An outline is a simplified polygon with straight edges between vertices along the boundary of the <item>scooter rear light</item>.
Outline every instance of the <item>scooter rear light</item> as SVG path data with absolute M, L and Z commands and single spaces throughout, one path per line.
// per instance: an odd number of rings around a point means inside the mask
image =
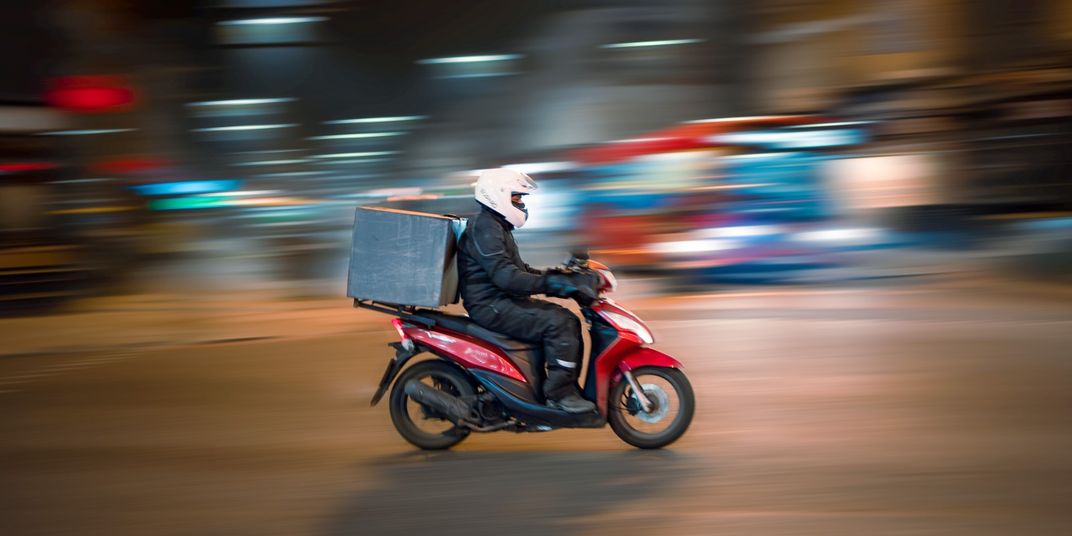
M 394 318 L 391 322 L 399 336 L 403 347 L 408 350 L 412 350 L 414 343 L 410 337 L 405 333 L 403 325 L 403 320 L 399 318 Z

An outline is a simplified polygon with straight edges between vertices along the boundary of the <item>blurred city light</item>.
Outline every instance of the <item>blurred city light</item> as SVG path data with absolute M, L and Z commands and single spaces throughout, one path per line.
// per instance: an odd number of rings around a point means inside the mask
M 297 99 L 292 98 L 252 98 L 248 99 L 240 99 L 222 100 L 191 102 L 186 105 L 193 107 L 208 107 L 231 106 L 244 106 L 264 104 L 272 104 L 288 102 L 292 102 Z
M 560 172 L 577 168 L 577 164 L 573 162 L 534 162 L 530 163 L 509 164 L 502 167 L 516 170 L 528 174 L 538 174 Z
M 293 171 L 289 172 L 284 172 L 262 173 L 255 176 L 266 178 L 281 178 L 303 176 L 313 176 L 330 174 L 330 171 Z M 304 160 L 300 162 L 305 162 Z
M 386 117 L 375 117 L 359 118 L 325 121 L 324 124 L 357 124 L 372 123 L 395 122 L 408 122 L 421 120 L 427 118 L 424 116 L 390 116 Z
M 423 59 L 417 62 L 426 65 L 449 64 L 476 63 L 498 62 L 521 59 L 522 55 L 516 54 L 500 54 L 498 55 L 479 55 Z
M 691 39 L 676 39 L 662 40 L 642 41 L 615 43 L 601 45 L 602 48 L 614 49 L 619 48 L 644 48 L 653 47 L 672 46 L 701 43 L 704 39 L 689 38 Z
M 326 159 L 351 158 L 359 158 L 383 156 L 398 154 L 398 151 L 368 151 L 364 152 L 357 152 L 335 153 L 321 154 L 311 155 L 315 158 Z
M 312 140 L 333 140 L 356 139 L 368 139 L 375 138 L 392 137 L 404 135 L 406 133 L 400 132 L 372 132 L 370 133 L 357 133 L 345 134 L 327 135 L 315 136 L 306 138 Z
M 236 189 L 240 186 L 241 182 L 237 180 L 192 180 L 184 181 L 136 185 L 131 188 L 142 195 L 151 196 L 174 195 L 184 195 L 222 192 Z
M 297 124 L 253 124 L 251 125 L 238 125 L 215 127 L 206 127 L 193 129 L 194 132 L 215 132 L 238 131 L 247 131 L 266 130 L 288 128 L 297 127 Z
M 340 159 L 336 160 L 328 159 L 323 159 L 314 163 L 318 165 L 341 165 L 364 164 L 373 164 L 386 162 L 391 160 L 386 158 L 357 158 L 351 159 Z
M 125 77 L 114 75 L 63 76 L 50 80 L 45 95 L 46 100 L 59 108 L 80 112 L 107 112 L 120 110 L 134 103 L 136 96 L 134 89 L 130 86 Z
M 279 193 L 279 190 L 238 190 L 236 191 L 224 191 L 212 195 L 223 197 L 235 197 L 258 196 L 265 196 Z
M 865 139 L 863 131 L 856 129 L 826 129 L 828 130 L 772 132 L 768 131 L 756 131 L 744 133 L 737 133 L 719 134 L 710 138 L 711 142 L 716 143 L 764 146 L 768 148 L 791 149 L 832 147 L 850 145 L 862 143 Z
M 304 149 L 269 149 L 267 150 L 237 151 L 230 154 L 239 155 L 259 155 L 270 154 L 285 153 L 304 152 Z
M 229 20 L 216 23 L 223 26 L 242 25 L 276 25 L 305 24 L 327 21 L 327 17 L 317 16 L 311 17 L 281 17 Z
M 137 130 L 133 128 L 109 128 L 107 129 L 82 129 L 55 131 L 39 133 L 40 135 L 55 136 L 88 136 L 106 134 L 112 134 L 130 132 Z
M 309 162 L 307 159 L 282 159 L 278 160 L 272 160 L 256 161 L 233 163 L 232 166 L 271 166 L 275 165 L 298 164 Z
M 14 173 L 38 171 L 52 169 L 58 167 L 58 164 L 50 162 L 0 162 L 0 173 Z

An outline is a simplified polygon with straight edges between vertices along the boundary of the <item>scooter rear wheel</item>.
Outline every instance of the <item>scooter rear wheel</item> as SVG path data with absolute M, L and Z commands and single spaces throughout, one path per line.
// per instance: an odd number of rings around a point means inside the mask
M 389 408 L 393 424 L 402 437 L 415 446 L 427 450 L 437 450 L 448 449 L 465 439 L 470 433 L 469 429 L 456 426 L 442 416 L 414 401 L 405 392 L 405 385 L 411 381 L 419 381 L 453 396 L 460 397 L 473 396 L 476 392 L 471 380 L 454 366 L 439 360 L 428 360 L 416 364 L 405 370 L 395 383 L 391 391 Z
M 630 385 L 624 378 L 612 388 L 608 401 L 608 419 L 611 427 L 618 437 L 630 445 L 645 449 L 655 449 L 669 445 L 681 437 L 690 425 L 695 409 L 695 401 L 692 387 L 684 373 L 676 369 L 660 367 L 641 367 L 631 371 L 653 406 L 651 412 L 643 412 Z

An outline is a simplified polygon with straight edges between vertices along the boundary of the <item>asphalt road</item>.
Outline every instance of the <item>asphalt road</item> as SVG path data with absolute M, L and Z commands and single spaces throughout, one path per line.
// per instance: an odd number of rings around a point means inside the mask
M 1067 292 L 994 284 L 911 283 L 863 288 L 757 288 L 644 300 L 639 311 L 656 330 L 658 348 L 681 358 L 697 392 L 698 410 L 691 429 L 679 443 L 660 451 L 637 451 L 620 442 L 609 429 L 528 434 L 474 435 L 450 452 L 428 453 L 415 450 L 394 433 L 385 407 L 368 408 L 368 399 L 389 356 L 390 326 L 376 318 L 339 333 L 233 342 L 0 357 L 0 535 L 306 535 L 454 534 L 563 535 L 657 534 L 677 535 L 1072 534 L 1072 303 Z

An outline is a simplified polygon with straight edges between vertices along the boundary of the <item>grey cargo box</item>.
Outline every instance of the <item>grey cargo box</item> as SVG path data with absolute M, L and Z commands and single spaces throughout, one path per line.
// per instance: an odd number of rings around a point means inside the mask
M 360 207 L 356 210 L 348 280 L 348 297 L 392 304 L 431 307 L 438 307 L 458 302 L 458 277 L 456 261 L 456 240 L 465 222 L 451 216 L 375 207 Z

